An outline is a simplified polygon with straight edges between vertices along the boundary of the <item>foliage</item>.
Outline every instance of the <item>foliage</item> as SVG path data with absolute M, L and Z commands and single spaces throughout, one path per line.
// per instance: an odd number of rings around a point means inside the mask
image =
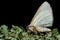
M 0 40 L 60 40 L 60 33 L 59 35 L 58 29 L 54 29 L 50 32 L 42 33 L 35 34 L 33 33 L 29 33 L 20 26 L 20 27 L 12 25 L 12 28 L 10 29 L 8 29 L 8 26 L 4 25 L 3 24 L 0 28 Z

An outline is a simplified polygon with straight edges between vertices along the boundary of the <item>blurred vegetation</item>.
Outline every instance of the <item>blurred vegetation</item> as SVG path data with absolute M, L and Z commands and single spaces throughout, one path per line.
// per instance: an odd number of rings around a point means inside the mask
M 0 40 L 60 40 L 60 33 L 59 35 L 58 29 L 54 29 L 50 32 L 42 33 L 34 34 L 36 33 L 29 33 L 21 27 L 15 26 L 13 24 L 11 29 L 8 29 L 8 26 L 4 25 L 3 24 L 0 28 Z

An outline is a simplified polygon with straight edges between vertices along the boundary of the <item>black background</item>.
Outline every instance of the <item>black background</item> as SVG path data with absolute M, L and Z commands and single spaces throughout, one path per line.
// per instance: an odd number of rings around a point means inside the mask
M 60 27 L 60 17 L 59 10 L 60 12 L 59 8 L 60 10 L 59 5 L 60 7 L 59 2 L 58 0 L 21 0 L 19 1 L 2 1 L 0 7 L 1 5 L 0 9 L 1 7 L 0 11 L 1 9 L 0 14 L 0 25 L 4 25 L 3 24 L 10 26 L 8 27 L 11 28 L 11 25 L 24 26 L 22 27 L 26 28 L 27 24 L 28 26 L 31 21 L 39 6 L 45 1 L 49 2 L 53 10 L 54 19 L 53 28 L 55 28 L 55 27 L 59 29 Z

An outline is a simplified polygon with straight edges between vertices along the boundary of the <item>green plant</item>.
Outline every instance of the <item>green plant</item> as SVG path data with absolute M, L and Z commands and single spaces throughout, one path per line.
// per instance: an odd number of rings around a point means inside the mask
M 10 29 L 8 29 L 8 26 L 4 25 L 3 24 L 0 28 L 0 40 L 60 40 L 60 33 L 59 35 L 58 29 L 54 29 L 50 32 L 42 33 L 35 34 L 33 33 L 29 33 L 20 26 L 20 27 L 12 25 L 12 28 Z

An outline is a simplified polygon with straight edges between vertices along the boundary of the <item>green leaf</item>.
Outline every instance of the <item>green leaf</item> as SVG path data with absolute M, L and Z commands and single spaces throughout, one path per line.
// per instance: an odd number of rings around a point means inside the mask
M 58 35 L 56 36 L 58 40 L 60 40 L 60 35 Z

